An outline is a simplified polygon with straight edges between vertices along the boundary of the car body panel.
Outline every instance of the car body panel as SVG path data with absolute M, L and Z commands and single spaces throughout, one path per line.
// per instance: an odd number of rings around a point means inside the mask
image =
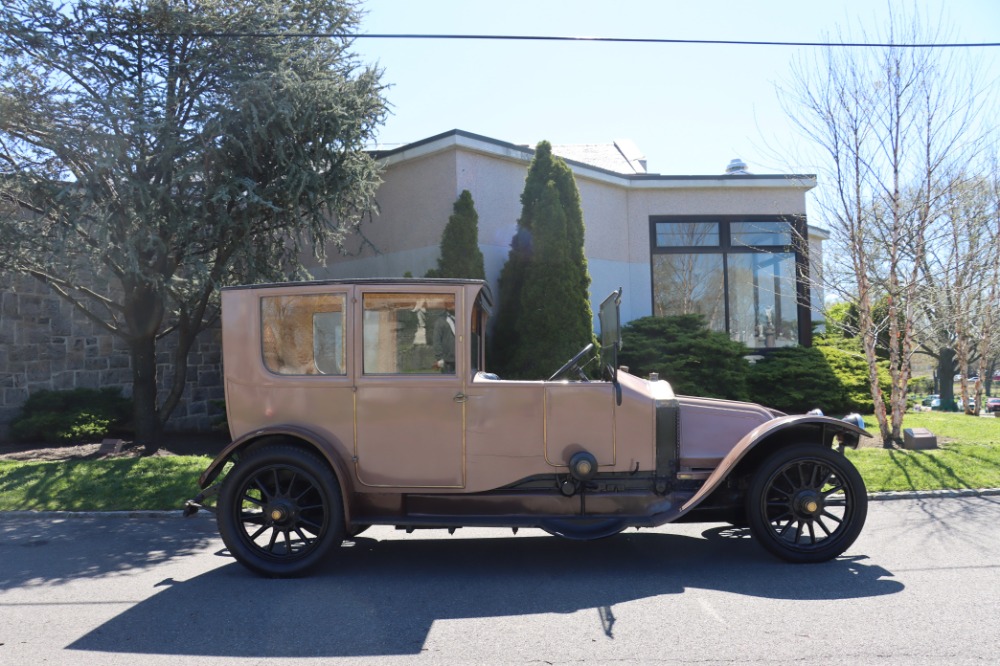
M 537 525 L 556 533 L 599 536 L 630 526 L 656 525 L 683 517 L 713 496 L 757 446 L 779 446 L 793 437 L 777 438 L 782 432 L 828 447 L 836 433 L 850 446 L 867 433 L 836 419 L 812 416 L 785 416 L 757 404 L 675 395 L 668 381 L 640 378 L 612 366 L 599 369 L 606 379 L 595 381 L 508 381 L 485 373 L 485 341 L 491 296 L 484 281 L 426 279 L 333 281 L 227 288 L 222 291 L 224 368 L 228 420 L 233 440 L 200 478 L 202 489 L 215 480 L 226 462 L 278 437 L 319 451 L 333 469 L 342 490 L 347 524 L 390 523 L 414 526 Z M 431 310 L 454 314 L 454 368 L 428 369 Z M 601 320 L 617 328 L 620 291 L 602 305 Z M 595 476 L 583 478 L 570 465 L 576 454 L 593 456 Z M 621 343 L 604 336 L 605 348 Z

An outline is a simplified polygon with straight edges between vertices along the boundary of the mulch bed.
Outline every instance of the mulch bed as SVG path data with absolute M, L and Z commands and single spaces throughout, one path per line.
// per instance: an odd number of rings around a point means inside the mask
M 66 443 L 0 443 L 0 460 L 38 461 L 91 460 L 107 457 L 101 450 L 101 442 L 67 444 Z M 156 455 L 162 456 L 179 455 L 205 455 L 213 457 L 223 449 L 230 440 L 227 433 L 168 433 Z M 120 449 L 119 457 L 138 457 L 144 454 L 144 447 L 126 440 Z

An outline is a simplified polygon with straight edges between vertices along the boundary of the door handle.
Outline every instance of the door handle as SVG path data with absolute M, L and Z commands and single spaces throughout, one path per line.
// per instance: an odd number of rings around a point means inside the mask
M 467 402 L 468 396 L 461 392 L 459 392 L 454 396 L 453 400 L 458 403 L 462 403 Z

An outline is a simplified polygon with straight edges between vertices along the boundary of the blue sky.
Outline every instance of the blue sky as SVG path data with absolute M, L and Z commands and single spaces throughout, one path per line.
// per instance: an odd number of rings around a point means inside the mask
M 401 145 L 456 128 L 516 143 L 605 143 L 621 137 L 633 140 L 647 156 L 650 171 L 667 174 L 720 174 L 731 159 L 741 157 L 754 173 L 817 172 L 776 99 L 774 83 L 788 76 L 791 60 L 809 47 L 784 47 L 449 40 L 445 41 L 358 39 L 354 48 L 363 61 L 382 66 L 393 113 L 378 136 L 381 145 Z M 759 0 L 755 2 L 647 0 L 599 1 L 585 0 L 367 0 L 361 30 L 366 33 L 496 34 L 784 41 L 823 41 L 841 28 L 876 30 L 887 21 L 888 3 L 870 0 L 814 1 Z M 940 0 L 925 0 L 918 4 L 930 23 L 950 26 L 947 42 L 1000 42 L 1000 0 L 948 0 L 942 13 Z M 1000 47 L 965 50 L 970 63 L 1000 88 Z M 912 3 L 892 3 L 893 11 L 912 11 Z

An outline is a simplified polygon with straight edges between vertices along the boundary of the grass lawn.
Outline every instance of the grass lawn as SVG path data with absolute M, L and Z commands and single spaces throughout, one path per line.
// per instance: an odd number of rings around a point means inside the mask
M 849 450 L 847 455 L 860 471 L 870 492 L 978 488 L 1000 488 L 1000 418 L 972 417 L 957 413 L 922 412 L 906 414 L 903 428 L 925 428 L 938 437 L 938 450 L 909 450 L 874 448 L 864 448 L 854 451 Z M 866 417 L 866 426 L 870 432 L 878 432 L 874 417 Z
M 41 511 L 61 510 L 74 511 L 160 510 L 182 509 L 184 501 L 198 493 L 197 478 L 210 462 L 210 458 L 199 456 L 156 456 L 146 457 L 48 462 L 0 461 L 0 511 L 20 510 Z
M 201 456 L 157 456 L 153 457 L 51 462 L 0 461 L 0 511 L 20 510 L 50 511 L 180 510 L 184 502 L 198 492 L 197 479 L 211 459 Z M 848 450 L 847 455 L 859 469 L 870 492 L 978 488 L 1000 488 L 1000 418 L 983 418 L 954 414 L 927 412 L 907 415 L 903 425 L 908 428 L 927 428 L 938 437 L 939 449 L 926 451 L 890 450 L 877 447 Z M 877 432 L 873 418 L 865 420 L 869 431 Z

